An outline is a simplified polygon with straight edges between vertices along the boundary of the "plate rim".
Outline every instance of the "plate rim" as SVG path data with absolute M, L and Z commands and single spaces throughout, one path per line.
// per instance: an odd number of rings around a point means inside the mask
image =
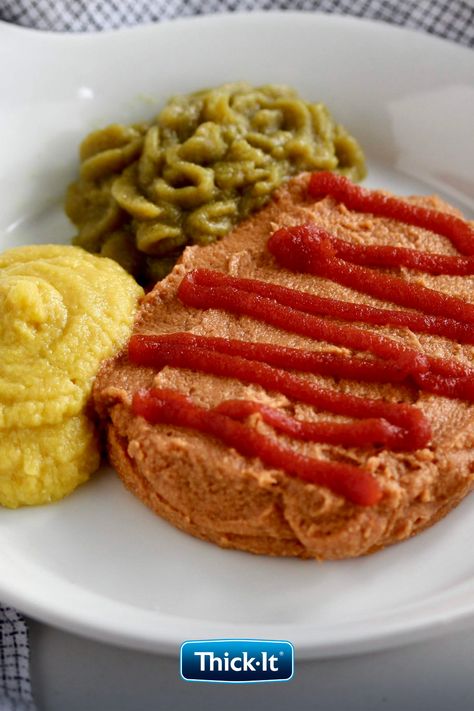
M 422 42 L 437 43 L 441 46 L 463 52 L 472 56 L 472 48 L 452 40 L 416 27 L 401 25 L 380 19 L 353 15 L 345 13 L 329 12 L 318 10 L 291 10 L 269 9 L 251 11 L 247 10 L 231 12 L 227 11 L 178 17 L 141 23 L 123 27 L 100 30 L 76 31 L 71 32 L 47 30 L 20 25 L 0 19 L 0 31 L 22 34 L 37 38 L 77 42 L 99 39 L 105 37 L 111 37 L 144 31 L 159 31 L 156 29 L 178 24 L 182 25 L 224 21 L 237 22 L 241 20 L 252 19 L 259 21 L 263 19 L 278 18 L 287 20 L 291 19 L 316 18 L 320 21 L 329 23 L 362 24 L 367 27 L 372 26 L 374 30 L 408 34 Z
M 67 602 L 63 602 L 59 608 L 52 609 L 45 594 L 41 601 L 33 600 L 24 592 L 12 593 L 0 581 L 0 594 L 6 604 L 19 608 L 21 612 L 36 620 L 87 638 L 125 648 L 177 657 L 183 639 L 236 638 L 248 637 L 252 628 L 251 637 L 262 639 L 290 639 L 299 659 L 329 659 L 390 649 L 405 644 L 410 644 L 438 637 L 446 630 L 455 631 L 469 624 L 474 627 L 474 579 L 413 603 L 395 608 L 394 618 L 382 624 L 377 619 L 378 627 L 362 636 L 359 630 L 365 627 L 366 619 L 351 624 L 353 633 L 329 641 L 324 639 L 315 643 L 313 635 L 322 629 L 316 625 L 296 626 L 290 623 L 281 624 L 231 624 L 185 618 L 148 611 L 141 614 L 140 631 L 137 631 L 136 621 L 125 630 L 123 620 L 134 606 L 118 601 L 111 601 L 103 596 L 93 593 L 92 597 L 105 600 L 102 609 L 96 608 L 79 619 Z M 111 605 L 117 614 L 124 613 L 121 629 L 117 630 L 110 616 L 100 617 Z M 149 633 L 149 624 L 152 620 L 158 626 L 164 623 L 159 639 Z M 409 619 L 400 624 L 399 615 L 404 613 L 404 608 L 416 616 L 416 620 Z M 325 629 L 333 634 L 344 626 L 343 622 Z M 453 592 L 462 604 L 452 608 Z M 295 628 L 304 629 L 305 634 L 299 636 L 294 633 Z M 63 587 L 72 589 L 74 585 L 67 582 Z
M 469 48 L 448 39 L 428 34 L 420 30 L 391 24 L 383 21 L 340 14 L 308 11 L 272 11 L 225 13 L 186 17 L 99 32 L 73 33 L 38 30 L 0 22 L 0 33 L 20 34 L 33 40 L 39 38 L 44 41 L 99 42 L 104 36 L 117 38 L 122 35 L 162 32 L 170 26 L 217 22 L 229 22 L 233 24 L 251 19 L 256 22 L 266 20 L 271 17 L 278 21 L 305 20 L 310 16 L 319 22 L 356 27 L 369 26 L 378 33 L 385 32 L 409 35 L 419 43 L 427 42 L 437 48 L 467 55 Z M 137 635 L 132 631 L 116 631 L 110 624 L 102 625 L 95 615 L 80 619 L 74 609 L 68 611 L 64 606 L 59 610 L 49 609 L 46 601 L 39 602 L 29 598 L 25 592 L 14 591 L 15 585 L 9 586 L 0 579 L 0 595 L 6 603 L 20 608 L 24 613 L 49 624 L 94 639 L 130 648 L 176 655 L 180 644 L 172 630 L 159 639 Z M 362 637 L 322 645 L 309 641 L 293 640 L 300 658 L 325 658 L 389 648 L 403 643 L 419 641 L 436 635 L 438 627 L 457 626 L 474 616 L 474 601 L 447 613 L 445 609 L 419 619 L 416 625 L 412 621 L 404 626 L 395 622 Z M 176 618 L 189 629 L 210 624 L 206 621 L 182 618 Z M 220 622 L 211 624 L 215 628 L 222 627 L 234 635 L 236 627 Z M 271 630 L 271 625 L 253 625 L 256 635 L 261 630 Z M 0 564 L 1 577 L 7 579 L 9 565 Z M 159 621 L 176 620 L 170 615 L 159 615 Z M 289 625 L 274 626 L 276 630 L 282 629 L 282 635 Z M 183 638 L 191 638 L 188 632 Z M 439 597 L 435 596 L 434 607 Z M 474 53 L 470 57 L 474 64 Z M 202 639 L 206 636 L 202 628 Z M 125 607 L 130 606 L 120 603 L 116 603 Z

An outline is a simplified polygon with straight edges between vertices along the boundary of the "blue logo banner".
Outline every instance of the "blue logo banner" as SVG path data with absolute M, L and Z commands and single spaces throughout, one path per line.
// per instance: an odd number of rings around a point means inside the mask
M 180 668 L 182 678 L 187 681 L 200 681 L 228 683 L 244 683 L 282 681 L 287 681 L 292 678 L 294 671 L 294 648 L 290 642 L 281 640 L 234 639 L 189 640 L 183 643 L 180 655 Z

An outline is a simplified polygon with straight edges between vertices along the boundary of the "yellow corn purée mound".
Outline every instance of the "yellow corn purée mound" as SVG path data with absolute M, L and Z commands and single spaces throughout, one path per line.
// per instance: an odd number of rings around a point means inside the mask
M 11 249 L 0 256 L 0 505 L 14 508 L 21 505 L 46 503 L 63 497 L 88 478 L 97 467 L 100 459 L 95 426 L 85 413 L 93 379 L 102 360 L 114 354 L 126 341 L 130 333 L 137 302 L 143 291 L 115 261 L 91 255 L 76 246 L 41 245 Z

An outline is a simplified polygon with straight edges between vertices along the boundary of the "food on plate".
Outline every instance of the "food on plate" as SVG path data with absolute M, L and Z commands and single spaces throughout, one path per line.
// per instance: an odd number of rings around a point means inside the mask
M 299 175 L 280 187 L 265 209 L 240 224 L 220 242 L 203 248 L 188 247 L 174 270 L 145 297 L 127 349 L 102 367 L 92 392 L 96 409 L 106 424 L 110 459 L 127 487 L 157 513 L 184 531 L 222 546 L 265 554 L 335 559 L 364 555 L 411 536 L 439 520 L 472 489 L 474 480 L 474 391 L 473 346 L 474 228 L 437 197 L 412 197 L 402 200 L 385 193 L 363 190 L 344 178 L 325 172 Z
M 141 287 L 115 262 L 94 256 L 77 247 L 53 245 L 37 245 L 10 249 L 0 255 L 0 505 L 13 508 L 20 506 L 46 503 L 63 497 L 88 478 L 98 466 L 100 457 L 95 424 L 86 410 L 93 379 L 102 360 L 111 356 L 123 346 L 129 336 L 138 299 L 142 293 Z
M 365 176 L 364 156 L 356 140 L 335 120 L 323 104 L 306 102 L 287 86 L 269 85 L 256 88 L 244 83 L 231 83 L 216 88 L 172 97 L 153 123 L 127 126 L 114 124 L 87 136 L 80 147 L 80 176 L 67 192 L 66 213 L 79 230 L 74 242 L 90 251 L 115 259 L 142 282 L 153 284 L 168 273 L 186 244 L 206 245 L 222 237 L 240 220 L 264 205 L 275 188 L 285 179 L 302 171 L 333 170 L 357 180 Z

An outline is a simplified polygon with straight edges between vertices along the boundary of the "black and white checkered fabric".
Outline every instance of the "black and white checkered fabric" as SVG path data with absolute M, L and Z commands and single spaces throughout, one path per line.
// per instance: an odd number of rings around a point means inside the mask
M 474 47 L 474 0 L 0 0 L 0 20 L 42 30 L 80 32 L 101 30 L 171 19 L 180 16 L 258 10 L 301 10 L 353 15 L 387 22 L 431 33 L 470 47 Z M 0 711 L 34 711 L 30 682 L 28 637 L 26 623 L 17 612 L 0 604 Z
M 474 0 L 0 0 L 0 19 L 18 24 L 43 30 L 80 32 L 115 28 L 191 15 L 273 9 L 315 11 L 352 15 L 369 18 L 418 29 L 470 46 L 474 46 Z
M 18 613 L 11 608 L 0 606 L 0 711 L 34 711 L 30 679 L 28 633 L 26 623 Z

